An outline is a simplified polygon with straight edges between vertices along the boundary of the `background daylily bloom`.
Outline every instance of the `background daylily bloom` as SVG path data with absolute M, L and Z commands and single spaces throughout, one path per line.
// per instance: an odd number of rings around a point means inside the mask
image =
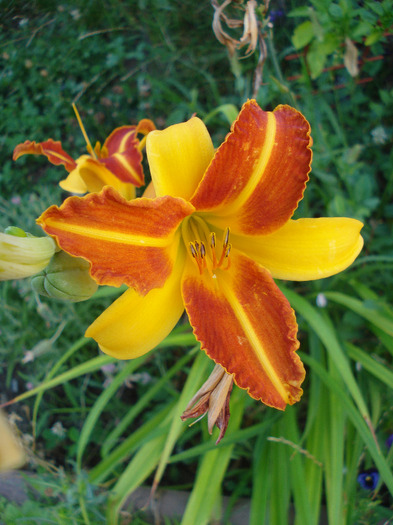
M 362 225 L 359 221 L 345 218 L 291 220 L 292 215 L 302 197 L 308 178 L 312 156 L 309 124 L 299 112 L 288 106 L 278 106 L 274 112 L 264 112 L 253 99 L 244 105 L 231 131 L 216 153 L 205 125 L 197 118 L 149 134 L 147 138 L 147 154 L 156 196 L 128 202 L 111 188 L 105 188 L 101 193 L 67 199 L 60 208 L 52 206 L 37 220 L 48 234 L 55 236 L 62 249 L 90 261 L 92 277 L 100 284 L 120 285 L 125 282 L 130 288 L 105 311 L 87 330 L 86 335 L 95 338 L 103 351 L 118 358 L 127 359 L 147 353 L 170 332 L 186 308 L 195 335 L 207 355 L 232 375 L 235 383 L 254 398 L 279 409 L 300 400 L 305 372 L 298 355 L 297 325 L 293 309 L 272 278 L 277 277 L 299 280 L 325 277 L 343 270 L 352 263 L 362 248 L 363 241 L 359 233 Z
M 143 119 L 135 126 L 124 126 L 117 128 L 111 133 L 102 146 L 97 142 L 94 150 L 88 147 L 89 155 L 83 155 L 76 160 L 72 159 L 62 148 L 61 142 L 50 139 L 44 142 L 38 143 L 28 140 L 15 147 L 12 159 L 16 160 L 21 156 L 27 154 L 45 155 L 52 164 L 58 165 L 62 164 L 69 173 L 68 177 L 59 184 L 65 190 L 73 193 L 100 192 L 105 185 L 112 186 L 127 199 L 135 198 L 135 188 L 144 185 L 144 177 L 142 165 L 142 150 L 145 144 L 145 137 L 140 141 L 136 135 L 141 134 L 145 136 L 155 128 L 154 123 L 147 119 Z

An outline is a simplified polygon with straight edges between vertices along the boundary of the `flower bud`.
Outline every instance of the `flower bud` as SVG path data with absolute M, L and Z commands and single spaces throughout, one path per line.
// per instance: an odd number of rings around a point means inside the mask
M 13 226 L 7 228 L 4 233 L 0 233 L 0 281 L 25 278 L 35 274 L 43 270 L 48 264 L 56 249 L 56 242 L 50 237 L 35 237 L 19 228 Z
M 69 301 L 76 302 L 87 300 L 94 294 L 98 287 L 97 283 L 92 279 L 89 273 L 89 263 L 84 259 L 77 257 L 73 257 L 65 252 L 60 251 L 53 256 L 49 264 L 40 274 L 35 276 L 32 280 L 32 286 L 34 291 L 39 294 L 47 297 Z
M 26 460 L 26 455 L 22 445 L 18 439 L 10 423 L 2 411 L 0 411 L 0 472 L 3 472 L 22 467 Z

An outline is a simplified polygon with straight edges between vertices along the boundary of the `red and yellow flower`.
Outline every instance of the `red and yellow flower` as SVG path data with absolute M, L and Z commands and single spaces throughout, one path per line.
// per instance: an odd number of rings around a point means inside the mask
M 281 104 L 272 112 L 265 112 L 252 100 L 245 104 L 224 143 L 215 152 L 205 124 L 196 117 L 161 131 L 152 131 L 147 138 L 147 153 L 156 197 L 127 201 L 112 188 L 106 186 L 101 193 L 67 199 L 60 208 L 52 206 L 38 220 L 45 231 L 55 237 L 61 248 L 73 255 L 83 257 L 90 262 L 92 276 L 99 284 L 118 286 L 125 282 L 130 288 L 118 299 L 88 328 L 86 335 L 95 339 L 104 352 L 121 359 L 130 359 L 150 351 L 173 329 L 185 308 L 195 335 L 206 354 L 232 376 L 236 384 L 255 398 L 270 406 L 282 409 L 300 399 L 305 371 L 296 352 L 299 346 L 295 314 L 273 279 L 310 280 L 329 276 L 343 270 L 351 264 L 362 248 L 361 222 L 346 218 L 291 219 L 306 187 L 312 156 L 309 124 L 299 111 Z
M 66 179 L 59 183 L 62 188 L 68 192 L 83 194 L 87 192 L 100 192 L 104 186 L 110 186 L 114 188 L 128 200 L 135 197 L 135 188 L 144 185 L 144 177 L 142 165 L 142 150 L 145 144 L 146 135 L 155 128 L 153 122 L 147 119 L 143 119 L 136 125 L 117 127 L 108 137 L 102 145 L 98 141 L 93 149 L 88 142 L 88 155 L 83 155 L 75 160 L 63 150 L 61 142 L 50 139 L 40 143 L 27 140 L 23 143 L 16 146 L 13 155 L 13 160 L 17 160 L 21 156 L 26 154 L 45 155 L 53 165 L 63 165 L 69 173 Z M 141 134 L 145 137 L 140 141 L 136 135 Z

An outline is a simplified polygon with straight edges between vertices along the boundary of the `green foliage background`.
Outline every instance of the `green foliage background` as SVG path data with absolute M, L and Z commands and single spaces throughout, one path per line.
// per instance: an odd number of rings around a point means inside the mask
M 165 522 L 200 525 L 218 519 L 229 525 L 239 498 L 248 498 L 250 524 L 317 524 L 324 515 L 331 525 L 375 524 L 391 519 L 393 511 L 392 447 L 389 452 L 384 442 L 393 432 L 393 308 L 393 154 L 392 1 L 319 0 L 282 2 L 270 1 L 270 22 L 259 12 L 267 48 L 262 83 L 255 98 L 265 110 L 284 102 L 298 107 L 311 123 L 314 155 L 312 176 L 296 216 L 350 216 L 364 221 L 365 248 L 356 263 L 346 272 L 325 280 L 301 284 L 286 283 L 284 290 L 298 315 L 302 355 L 308 370 L 303 401 L 280 414 L 251 400 L 236 388 L 232 397 L 232 419 L 226 437 L 217 448 L 207 432 L 205 420 L 189 428 L 178 418 L 190 397 L 207 376 L 212 364 L 198 351 L 187 324 L 180 325 L 159 350 L 129 364 L 98 355 L 95 343 L 82 337 L 87 326 L 119 293 L 105 287 L 88 303 L 68 304 L 42 299 L 37 301 L 27 280 L 1 284 L 0 361 L 1 398 L 4 402 L 27 391 L 18 403 L 7 409 L 19 418 L 19 428 L 30 449 L 33 433 L 36 447 L 28 468 L 39 474 L 34 486 L 41 496 L 29 498 L 22 508 L 0 499 L 0 513 L 10 525 L 25 517 L 24 523 L 102 523 L 128 522 L 145 524 L 148 516 L 119 511 L 126 497 L 138 486 L 160 480 L 160 486 L 192 493 L 183 515 Z M 217 146 L 225 138 L 233 114 L 253 92 L 253 79 L 258 56 L 230 58 L 211 30 L 213 11 L 208 1 L 176 0 L 80 1 L 58 3 L 39 1 L 1 1 L 0 70 L 0 156 L 0 228 L 15 224 L 33 233 L 40 233 L 33 221 L 48 206 L 65 198 L 56 184 L 66 173 L 42 158 L 27 156 L 12 162 L 13 147 L 25 140 L 61 139 L 64 149 L 77 159 L 86 149 L 70 104 L 75 100 L 91 141 L 103 141 L 115 127 L 150 117 L 160 129 L 197 113 L 206 122 Z M 366 491 L 357 482 L 357 474 L 369 468 L 377 468 L 381 480 L 375 491 Z M 344 65 L 348 38 L 358 49 L 359 75 L 353 78 Z M 42 348 L 34 362 L 22 363 L 24 354 Z M 47 343 L 63 320 L 67 323 L 56 342 Z M 327 307 L 316 307 L 316 297 L 323 292 Z M 230 496 L 219 519 L 221 495 Z M 62 435 L 52 432 L 55 424 L 61 422 Z M 288 508 L 294 509 L 295 518 L 288 519 Z

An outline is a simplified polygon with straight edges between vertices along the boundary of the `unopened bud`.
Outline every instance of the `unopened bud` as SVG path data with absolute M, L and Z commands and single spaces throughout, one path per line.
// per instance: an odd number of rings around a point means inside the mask
M 32 280 L 32 286 L 34 291 L 39 294 L 47 297 L 74 302 L 80 302 L 88 299 L 94 294 L 98 287 L 97 283 L 92 279 L 89 273 L 89 263 L 84 259 L 77 257 L 73 257 L 65 252 L 60 251 L 53 256 L 49 264 L 40 274 L 35 276 Z
M 22 279 L 33 275 L 43 270 L 49 263 L 56 249 L 56 242 L 50 237 L 35 237 L 19 228 L 13 226 L 7 228 L 4 233 L 0 233 L 0 281 L 16 279 Z

